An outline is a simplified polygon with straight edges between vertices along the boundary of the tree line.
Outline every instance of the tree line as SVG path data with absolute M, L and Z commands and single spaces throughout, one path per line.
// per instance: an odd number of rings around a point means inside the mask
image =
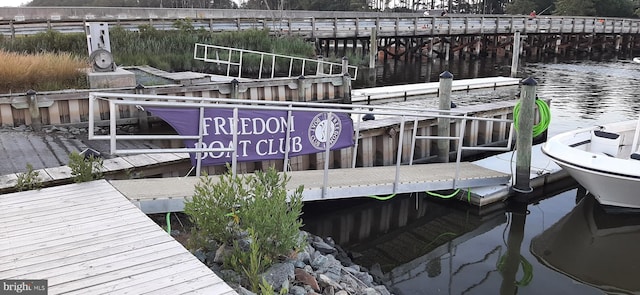
M 25 5 L 29 7 L 81 6 L 104 7 L 147 7 L 170 8 L 244 9 L 273 10 L 345 11 L 373 11 L 418 12 L 426 10 L 437 9 L 445 10 L 452 13 L 487 14 L 528 14 L 534 10 L 536 14 L 576 16 L 629 17 L 640 17 L 640 0 L 32 0 Z

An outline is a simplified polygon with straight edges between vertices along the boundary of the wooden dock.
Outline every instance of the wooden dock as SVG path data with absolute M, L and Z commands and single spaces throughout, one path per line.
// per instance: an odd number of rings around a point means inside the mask
M 431 82 L 427 83 L 421 83 L 401 85 L 377 87 L 351 90 L 351 99 L 353 103 L 362 103 L 364 102 L 379 103 L 409 99 L 413 99 L 420 98 L 431 95 L 437 95 L 440 82 Z M 515 86 L 519 85 L 520 79 L 516 78 L 502 77 L 489 77 L 485 78 L 477 78 L 456 80 L 452 81 L 452 91 L 466 91 L 480 89 L 488 89 L 500 87 Z
M 314 201 L 344 198 L 376 196 L 385 196 L 397 193 L 405 193 L 431 191 L 450 189 L 454 187 L 455 163 L 436 163 L 432 164 L 404 165 L 400 168 L 399 182 L 395 186 L 395 166 L 330 169 L 327 188 L 323 188 L 323 170 L 292 171 L 287 173 L 291 178 L 286 189 L 292 191 L 301 185 L 304 185 L 303 201 Z M 191 197 L 194 193 L 194 186 L 200 180 L 196 177 L 178 177 L 176 178 L 158 178 L 123 180 L 113 180 L 109 182 L 144 212 L 148 214 L 155 213 L 183 211 L 185 198 Z M 504 185 L 509 181 L 510 175 L 466 162 L 460 162 L 459 178 L 455 183 L 456 187 L 474 187 L 490 185 Z M 213 179 L 218 179 L 218 176 L 212 175 Z
M 3 211 L 0 218 L 0 279 L 48 279 L 48 294 L 238 294 L 161 228 L 146 216 L 105 180 L 85 183 L 60 186 L 41 190 L 0 195 L 0 207 Z

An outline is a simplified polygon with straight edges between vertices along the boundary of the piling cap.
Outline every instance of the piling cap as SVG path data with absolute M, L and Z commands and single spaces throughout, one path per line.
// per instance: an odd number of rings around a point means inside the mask
M 532 77 L 528 77 L 524 79 L 521 82 L 522 85 L 531 86 L 535 86 L 537 85 L 537 81 L 533 78 Z
M 25 93 L 28 95 L 35 95 L 37 92 L 35 90 L 31 89 L 30 89 Z
M 443 71 L 445 72 L 441 73 L 439 77 L 443 79 L 453 79 L 453 74 L 452 74 L 448 71 Z

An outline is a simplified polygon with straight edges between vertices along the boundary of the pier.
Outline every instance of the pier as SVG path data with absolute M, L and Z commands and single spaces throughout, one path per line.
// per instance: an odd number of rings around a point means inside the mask
M 0 221 L 0 279 L 46 279 L 48 283 L 48 294 L 111 294 L 118 293 L 147 294 L 181 294 L 186 291 L 196 294 L 210 294 L 231 295 L 237 293 L 187 250 L 137 208 L 105 180 L 67 185 L 24 192 L 0 195 L 0 207 L 4 209 Z

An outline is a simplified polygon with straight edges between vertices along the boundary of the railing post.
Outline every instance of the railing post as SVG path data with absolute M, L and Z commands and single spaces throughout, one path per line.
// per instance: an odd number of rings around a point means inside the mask
M 516 149 L 517 153 L 516 160 L 516 175 L 515 184 L 512 190 L 522 193 L 527 193 L 532 191 L 530 184 L 530 180 L 531 152 L 533 135 L 534 110 L 537 81 L 530 76 L 521 82 L 523 86 L 520 98 L 520 109 L 517 120 L 519 124 L 515 126 L 517 133 Z
M 31 122 L 31 126 L 34 131 L 41 131 L 42 127 L 42 120 L 40 114 L 36 92 L 35 90 L 31 89 L 26 92 L 28 97 L 27 102 L 30 115 Z
M 446 71 L 440 75 L 439 88 L 439 110 L 451 110 L 451 96 L 453 76 L 450 72 Z M 437 141 L 438 153 L 437 161 L 445 163 L 449 162 L 450 143 L 449 139 L 440 139 Z M 438 136 L 443 137 L 450 137 L 450 118 L 438 118 Z M 443 112 L 439 115 L 448 115 L 448 112 Z

